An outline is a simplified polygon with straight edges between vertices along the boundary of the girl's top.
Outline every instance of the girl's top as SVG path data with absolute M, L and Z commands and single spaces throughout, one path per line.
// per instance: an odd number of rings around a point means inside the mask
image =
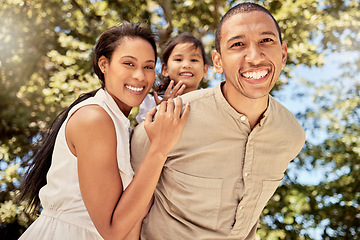
M 154 97 L 148 94 L 143 101 L 139 107 L 139 111 L 136 117 L 137 122 L 140 123 L 143 121 L 144 121 L 146 113 L 151 109 L 157 106 L 156 102 Z M 160 97 L 159 97 L 160 99 L 162 98 Z
M 77 160 L 68 147 L 65 137 L 65 127 L 69 118 L 75 111 L 84 106 L 89 105 L 99 105 L 106 111 L 113 120 L 116 132 L 117 142 L 117 158 L 119 171 L 121 176 L 124 190 L 129 184 L 133 177 L 134 173 L 130 164 L 129 142 L 130 134 L 130 123 L 128 119 L 121 111 L 111 96 L 105 90 L 100 89 L 94 97 L 89 98 L 73 107 L 70 111 L 68 116 L 62 125 L 60 129 L 55 143 L 51 166 L 47 174 L 47 184 L 40 189 L 39 195 L 43 209 L 40 216 L 26 231 L 20 238 L 21 239 L 102 239 L 100 235 L 97 231 L 87 211 L 82 198 L 79 186 Z

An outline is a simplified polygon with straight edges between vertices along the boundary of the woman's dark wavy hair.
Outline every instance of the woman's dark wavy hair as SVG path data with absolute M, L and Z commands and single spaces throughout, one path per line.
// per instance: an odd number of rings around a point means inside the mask
M 185 32 L 178 35 L 168 42 L 163 52 L 161 60 L 162 64 L 162 68 L 168 64 L 168 61 L 171 54 L 176 45 L 180 44 L 181 43 L 192 43 L 194 47 L 200 49 L 201 51 L 204 64 L 208 64 L 208 63 L 205 52 L 204 47 L 201 41 L 189 33 Z M 161 74 L 159 76 L 160 81 L 158 86 L 156 90 L 159 94 L 163 94 L 166 90 L 171 80 L 169 77 L 166 77 Z
M 127 38 L 140 38 L 150 43 L 155 52 L 155 60 L 157 57 L 157 51 L 156 44 L 153 33 L 148 29 L 142 26 L 141 23 L 134 23 L 124 22 L 119 26 L 115 26 L 103 32 L 99 38 L 94 48 L 92 55 L 92 64 L 93 70 L 100 80 L 101 82 L 101 88 L 84 94 L 82 95 L 67 108 L 62 111 L 54 120 L 48 132 L 44 137 L 42 141 L 38 144 L 33 156 L 28 163 L 28 168 L 20 184 L 20 193 L 18 199 L 20 201 L 27 200 L 29 212 L 35 212 L 40 206 L 40 200 L 38 195 L 41 188 L 47 183 L 46 176 L 51 164 L 54 147 L 57 135 L 61 126 L 68 116 L 70 109 L 79 103 L 95 95 L 98 90 L 105 87 L 105 82 L 104 75 L 98 65 L 98 61 L 101 56 L 105 56 L 110 62 L 115 49 Z

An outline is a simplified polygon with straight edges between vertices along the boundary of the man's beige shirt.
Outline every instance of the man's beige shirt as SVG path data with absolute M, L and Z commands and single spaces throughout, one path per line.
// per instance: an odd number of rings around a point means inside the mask
M 143 222 L 141 239 L 152 240 L 187 239 L 191 240 L 254 239 L 259 217 L 266 204 L 281 182 L 285 171 L 289 163 L 299 152 L 303 146 L 305 139 L 304 131 L 292 114 L 276 100 L 270 96 L 269 105 L 260 122 L 251 130 L 246 116 L 235 111 L 226 100 L 221 91 L 221 82 L 216 87 L 192 92 L 182 96 L 184 103 L 190 102 L 190 113 L 184 130 L 178 143 L 170 153 L 166 162 L 154 195 L 154 204 Z M 149 141 L 142 123 L 134 131 L 131 144 L 131 160 L 133 168 L 136 172 L 147 152 Z

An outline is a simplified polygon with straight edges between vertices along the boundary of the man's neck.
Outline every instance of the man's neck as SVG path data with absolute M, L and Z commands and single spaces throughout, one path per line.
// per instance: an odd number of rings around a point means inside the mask
M 251 128 L 252 130 L 261 119 L 263 114 L 267 108 L 268 107 L 269 95 L 267 95 L 262 98 L 253 99 L 249 98 L 238 92 L 232 91 L 227 88 L 227 84 L 223 84 L 222 87 L 222 92 L 225 98 L 232 107 L 238 112 L 245 115 L 248 119 Z

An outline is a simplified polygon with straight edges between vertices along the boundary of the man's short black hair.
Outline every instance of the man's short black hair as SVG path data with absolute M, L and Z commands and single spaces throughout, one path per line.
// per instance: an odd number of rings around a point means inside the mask
M 241 13 L 247 13 L 255 11 L 260 11 L 264 12 L 269 15 L 273 19 L 275 24 L 278 31 L 280 42 L 282 42 L 282 39 L 280 29 L 278 23 L 272 15 L 267 9 L 262 6 L 255 3 L 245 2 L 246 3 L 241 3 L 233 7 L 222 17 L 218 26 L 216 30 L 215 43 L 215 48 L 217 52 L 221 53 L 220 50 L 220 46 L 221 34 L 222 26 L 227 19 L 234 15 Z

